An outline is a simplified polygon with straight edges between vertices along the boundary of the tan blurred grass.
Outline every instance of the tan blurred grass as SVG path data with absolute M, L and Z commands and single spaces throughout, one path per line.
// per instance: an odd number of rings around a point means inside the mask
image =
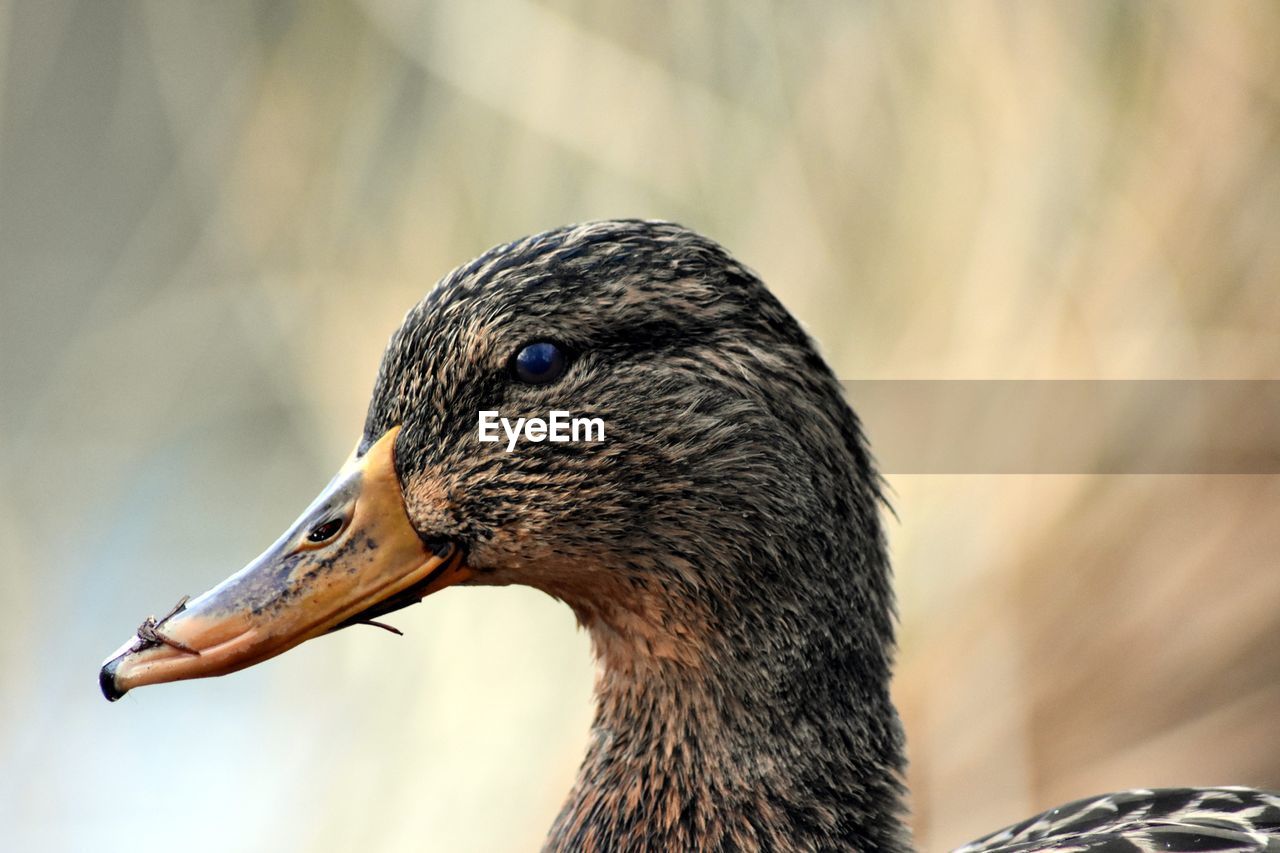
M 1269 2 L 861 4 L 499 2 L 131 3 L 83 1 L 0 5 L 0 437 L 3 626 L 0 660 L 12 685 L 0 701 L 0 812 L 19 840 L 51 849 L 136 845 L 193 822 L 215 822 L 253 848 L 504 849 L 535 846 L 574 770 L 588 718 L 588 654 L 567 613 L 514 590 L 454 596 L 407 618 L 410 642 L 390 647 L 379 637 L 335 637 L 263 671 L 100 709 L 87 681 L 94 664 L 142 616 L 221 577 L 270 540 L 351 444 L 385 335 L 439 274 L 494 242 L 569 221 L 622 214 L 674 218 L 714 235 L 757 269 L 815 334 L 842 377 L 1276 377 L 1280 310 L 1279 10 Z M 900 695 L 911 738 L 917 827 L 930 850 L 1079 793 L 1141 783 L 1280 782 L 1277 548 L 1280 508 L 1275 478 L 897 477 L 894 541 L 904 615 Z M 132 790 L 146 790 L 166 820 L 142 825 Z M 69 625 L 35 655 L 39 627 L 54 616 Z M 159 767 L 182 784 L 149 784 Z

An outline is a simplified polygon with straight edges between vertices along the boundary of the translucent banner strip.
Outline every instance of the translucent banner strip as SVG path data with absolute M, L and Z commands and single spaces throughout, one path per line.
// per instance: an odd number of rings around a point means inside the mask
M 842 382 L 848 399 L 861 418 L 883 473 L 893 474 L 1280 474 L 1280 380 L 852 380 Z

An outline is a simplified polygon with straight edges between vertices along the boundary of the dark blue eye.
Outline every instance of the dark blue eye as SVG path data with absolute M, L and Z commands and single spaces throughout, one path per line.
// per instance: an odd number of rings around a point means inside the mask
M 516 353 L 513 362 L 513 371 L 518 379 L 529 384 L 546 384 L 554 381 L 562 375 L 566 366 L 566 358 L 560 347 L 552 342 L 535 342 L 525 346 Z

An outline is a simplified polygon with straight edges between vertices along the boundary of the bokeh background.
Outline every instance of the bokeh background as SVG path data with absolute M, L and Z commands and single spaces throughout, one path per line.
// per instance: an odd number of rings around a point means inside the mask
M 590 720 L 591 655 L 568 610 L 528 590 L 455 590 L 397 616 L 403 640 L 372 629 L 346 631 L 229 678 L 148 689 L 110 706 L 96 693 L 96 666 L 145 617 L 213 584 L 264 548 L 327 480 L 355 440 L 383 344 L 405 311 L 442 273 L 492 244 L 566 222 L 621 215 L 676 219 L 714 236 L 758 270 L 818 339 L 842 378 L 1280 378 L 1280 6 L 1269 2 L 682 3 L 545 2 L 29 0 L 0 4 L 0 825 L 9 850 L 534 850 L 572 779 Z M 921 846 L 936 851 L 1070 797 L 1138 784 L 1280 783 L 1280 478 L 1269 476 L 911 476 L 891 476 L 897 518 L 889 518 L 903 614 L 899 697 L 910 737 L 915 824 Z

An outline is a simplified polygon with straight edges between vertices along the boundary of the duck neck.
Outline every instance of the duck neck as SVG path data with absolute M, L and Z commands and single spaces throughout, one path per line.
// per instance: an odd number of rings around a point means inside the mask
M 904 746 L 897 715 L 889 696 L 892 607 L 885 590 L 866 589 L 867 577 L 887 577 L 887 566 L 821 566 L 819 582 L 813 582 L 816 554 L 802 555 L 794 571 L 739 572 L 736 576 L 770 579 L 751 591 L 727 589 L 724 598 L 707 605 L 668 589 L 643 597 L 612 596 L 610 608 L 574 606 L 591 635 L 600 665 L 596 688 L 597 706 L 588 751 L 574 787 L 548 838 L 547 850 L 729 849 L 839 849 L 893 853 L 912 849 L 902 818 Z M 881 546 L 872 560 L 884 561 Z

